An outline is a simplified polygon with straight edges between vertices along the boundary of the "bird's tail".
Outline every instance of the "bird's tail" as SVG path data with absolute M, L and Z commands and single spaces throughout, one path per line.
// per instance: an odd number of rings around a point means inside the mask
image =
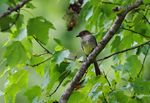
M 95 59 L 94 63 L 95 71 L 96 76 L 100 75 L 101 73 L 100 69 Z

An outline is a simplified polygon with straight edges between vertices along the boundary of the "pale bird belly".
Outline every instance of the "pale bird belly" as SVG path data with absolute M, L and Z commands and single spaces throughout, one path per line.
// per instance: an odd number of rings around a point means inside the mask
M 93 45 L 87 43 L 87 45 L 86 43 L 83 47 L 83 49 L 86 55 L 90 54 L 94 47 Z
M 96 40 L 94 36 L 88 35 L 86 37 L 85 35 L 83 39 L 82 37 L 82 42 L 81 43 L 83 50 L 87 56 L 88 55 L 89 55 L 96 46 Z

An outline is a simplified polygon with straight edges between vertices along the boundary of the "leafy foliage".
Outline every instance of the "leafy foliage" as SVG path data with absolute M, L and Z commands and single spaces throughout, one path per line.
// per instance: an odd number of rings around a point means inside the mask
M 27 59 L 27 57 L 25 49 L 22 44 L 18 41 L 14 41 L 14 42 L 10 44 L 7 48 L 5 54 L 6 59 L 7 57 L 7 64 L 11 66 L 15 66 L 15 65 L 24 63 Z
M 51 9 L 48 9 L 48 13 L 46 12 L 47 6 L 38 6 L 38 2 L 43 3 L 34 0 L 25 4 L 25 6 L 19 10 L 17 10 L 9 15 L 1 18 L 1 15 L 22 1 L 18 0 L 0 0 L 0 52 L 0 82 L 5 78 L 5 85 L 0 86 L 0 97 L 4 97 L 5 103 L 21 103 L 17 99 L 20 95 L 29 100 L 25 103 L 54 103 L 58 101 L 65 88 L 73 78 L 84 59 L 80 54 L 80 47 L 77 48 L 77 41 L 74 41 L 75 33 L 79 32 L 79 29 L 83 28 L 93 32 L 99 42 L 104 37 L 106 33 L 111 27 L 117 15 L 125 9 L 129 5 L 135 2 L 137 0 L 85 0 L 78 18 L 77 27 L 71 32 L 66 31 L 65 28 L 61 27 L 61 22 L 66 25 L 62 19 L 65 14 L 69 1 L 58 0 L 52 1 L 46 0 L 44 5 L 48 4 Z M 108 45 L 105 48 L 104 54 L 101 55 L 96 59 L 115 53 L 111 59 L 101 59 L 100 67 L 103 75 L 96 77 L 95 75 L 93 66 L 91 65 L 82 79 L 78 84 L 69 99 L 68 103 L 148 103 L 150 100 L 150 83 L 149 79 L 144 78 L 145 66 L 146 68 L 145 61 L 149 62 L 147 57 L 149 53 L 150 44 L 146 43 L 150 37 L 150 4 L 149 0 L 144 0 L 142 5 L 129 13 L 125 18 L 122 25 Z M 123 8 L 116 13 L 112 10 L 119 6 Z M 77 50 L 73 51 L 66 47 L 64 41 L 67 45 Z M 60 22 L 56 16 L 58 12 L 60 20 Z M 36 10 L 41 13 L 37 14 L 35 12 Z M 70 2 L 74 2 L 76 0 L 70 0 Z M 124 50 L 124 52 L 116 52 Z M 137 46 L 136 49 L 132 47 Z M 59 35 L 53 35 L 55 34 L 61 34 Z M 56 7 L 61 9 L 56 9 Z
M 53 28 L 55 27 L 51 24 L 53 23 L 51 23 L 42 17 L 38 17 L 34 18 L 31 18 L 28 22 L 27 28 L 28 32 L 29 37 L 30 36 L 34 36 L 44 44 L 46 44 L 48 40 L 48 32 L 49 28 L 55 29 Z

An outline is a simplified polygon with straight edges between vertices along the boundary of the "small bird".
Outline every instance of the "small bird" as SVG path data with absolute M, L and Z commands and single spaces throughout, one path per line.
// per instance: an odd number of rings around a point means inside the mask
M 87 30 L 83 30 L 85 31 L 81 31 L 76 37 L 80 37 L 81 39 L 81 46 L 83 50 L 87 57 L 89 54 L 90 54 L 97 45 L 96 38 L 91 34 L 93 33 L 91 33 Z M 94 61 L 95 72 L 96 76 L 97 76 L 101 74 L 99 67 L 95 59 Z

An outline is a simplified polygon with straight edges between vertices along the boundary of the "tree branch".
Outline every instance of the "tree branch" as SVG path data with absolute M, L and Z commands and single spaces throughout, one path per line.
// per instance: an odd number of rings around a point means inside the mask
M 0 15 L 0 18 L 2 18 L 11 14 L 11 13 L 19 10 L 26 4 L 30 1 L 32 0 L 22 0 L 21 2 L 16 5 L 16 6 L 9 9 L 7 11 Z
M 120 51 L 114 53 L 109 55 L 110 56 L 107 56 L 103 58 L 96 60 L 98 61 L 102 61 L 111 57 L 115 55 L 129 51 L 143 46 L 150 43 L 150 41 L 148 41 L 144 43 L 130 48 Z
M 120 27 L 127 13 L 136 8 L 140 6 L 141 5 L 143 0 L 137 0 L 135 3 L 127 7 L 126 10 L 119 14 L 116 18 L 112 26 L 109 30 L 105 35 L 103 38 L 94 49 L 89 55 L 86 60 L 87 61 L 83 62 L 81 67 L 76 74 L 73 79 L 64 92 L 61 97 L 59 103 L 66 103 L 68 100 L 71 94 L 75 87 L 81 79 L 85 73 L 87 69 L 94 60 L 99 53 L 104 49 L 107 44 L 112 38 L 117 31 Z

